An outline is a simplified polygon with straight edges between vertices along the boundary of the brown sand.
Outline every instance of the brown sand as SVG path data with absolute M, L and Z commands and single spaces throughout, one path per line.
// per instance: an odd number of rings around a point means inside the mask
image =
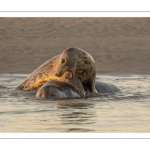
M 106 73 L 104 74 L 113 73 L 123 73 L 146 74 L 150 74 L 150 64 L 149 66 L 150 58 L 150 18 L 0 18 L 0 73 L 30 73 L 43 63 L 54 56 L 60 53 L 65 49 L 69 47 L 78 47 L 85 50 L 91 54 L 94 58 L 96 62 L 97 70 L 98 74 Z

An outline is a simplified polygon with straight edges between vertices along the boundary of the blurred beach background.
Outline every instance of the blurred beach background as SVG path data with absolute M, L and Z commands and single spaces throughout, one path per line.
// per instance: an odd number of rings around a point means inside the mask
M 111 74 L 115 73 L 120 74 L 124 73 L 141 74 L 150 74 L 150 68 L 149 64 L 150 58 L 150 18 L 92 18 L 8 18 L 0 18 L 0 73 L 30 73 L 46 61 L 54 56 L 59 54 L 65 49 L 69 47 L 78 47 L 90 53 L 94 57 L 98 74 Z

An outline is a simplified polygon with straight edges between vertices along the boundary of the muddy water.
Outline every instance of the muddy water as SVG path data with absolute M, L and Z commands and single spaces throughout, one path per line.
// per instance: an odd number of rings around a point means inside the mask
M 36 91 L 28 92 L 20 92 L 12 90 L 25 79 L 29 75 L 25 74 L 16 74 L 12 75 L 6 74 L 1 74 L 0 77 L 0 132 L 47 132 L 45 133 L 54 132 L 119 132 L 150 132 L 150 75 L 129 75 L 123 76 L 119 75 L 107 76 L 105 75 L 101 76 L 97 76 L 100 81 L 113 83 L 118 86 L 121 90 L 121 92 L 114 95 L 103 95 L 99 97 L 74 99 L 67 100 L 39 100 L 35 98 Z

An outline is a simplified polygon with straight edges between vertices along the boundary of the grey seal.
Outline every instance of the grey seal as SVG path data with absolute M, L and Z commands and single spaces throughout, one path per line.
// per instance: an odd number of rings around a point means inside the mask
M 53 99 L 68 98 L 72 98 L 85 97 L 85 96 L 80 94 L 76 89 L 75 87 L 67 83 L 60 81 L 50 81 L 42 86 L 38 91 L 36 95 L 37 98 L 44 99 Z M 90 93 L 90 88 L 86 85 L 84 85 L 84 89 L 81 90 L 83 90 L 87 93 L 86 97 L 94 97 L 99 96 L 103 93 L 110 94 L 115 94 L 115 93 L 120 91 L 120 89 L 116 86 L 114 84 L 108 83 L 97 81 L 96 80 L 95 86 L 96 84 L 96 88 L 99 93 Z
M 72 47 L 74 48 L 69 48 L 63 51 L 61 55 L 60 54 L 60 59 L 58 61 L 58 65 L 57 69 L 56 76 L 61 77 L 66 71 L 70 72 L 71 76 L 74 77 L 74 76 L 80 79 L 83 85 L 86 84 L 90 89 L 92 93 L 97 93 L 97 91 L 95 87 L 96 69 L 96 67 L 95 62 L 93 58 L 90 54 L 83 50 L 79 48 L 76 48 Z
M 95 80 L 96 72 L 95 63 L 93 57 L 85 51 L 78 48 L 69 48 L 65 50 L 64 51 L 64 52 L 50 59 L 43 64 L 30 74 L 20 85 L 16 87 L 17 88 L 15 89 L 28 91 L 33 90 L 37 90 L 41 87 L 46 83 L 50 81 L 62 81 L 66 82 L 66 79 L 62 76 L 67 70 L 70 74 L 71 78 L 74 76 L 75 76 L 80 79 L 81 83 L 85 83 L 88 84 L 91 90 L 91 91 L 96 93 L 97 91 L 95 87 Z M 63 62 L 65 58 L 65 63 L 63 63 Z

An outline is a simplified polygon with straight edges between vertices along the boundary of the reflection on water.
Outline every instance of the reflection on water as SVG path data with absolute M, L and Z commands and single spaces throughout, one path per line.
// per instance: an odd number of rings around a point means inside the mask
M 78 103 L 74 101 L 68 102 L 70 103 L 66 102 L 60 103 L 58 104 L 58 108 L 63 110 L 65 109 L 69 111 L 67 112 L 61 113 L 61 114 L 57 116 L 60 117 L 61 123 L 62 125 L 69 126 L 68 131 L 82 131 L 80 132 L 89 131 L 94 131 L 91 129 L 87 129 L 85 125 L 93 124 L 95 122 L 90 120 L 92 119 L 90 118 L 94 118 L 96 115 L 95 111 L 92 111 L 88 112 L 87 109 L 93 109 L 94 107 L 94 106 L 93 102 L 88 101 L 80 99 L 81 100 L 78 100 L 77 99 Z
M 105 95 L 98 97 L 89 98 L 83 99 L 82 98 L 66 100 L 65 99 L 59 100 L 39 100 L 35 98 L 36 91 L 27 92 L 17 91 L 13 90 L 16 86 L 24 80 L 27 75 L 0 75 L 0 132 L 150 132 L 150 84 L 150 76 L 146 75 L 115 76 L 99 76 L 99 80 L 115 84 L 121 88 L 121 92 L 114 95 Z

